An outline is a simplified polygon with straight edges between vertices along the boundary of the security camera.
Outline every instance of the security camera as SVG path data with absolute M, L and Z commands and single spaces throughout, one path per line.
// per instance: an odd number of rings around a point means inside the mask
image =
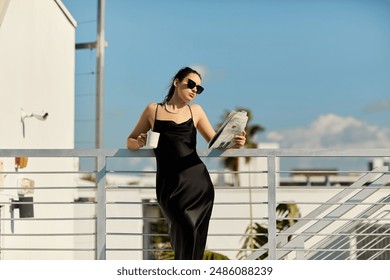
M 23 123 L 25 119 L 28 118 L 33 117 L 39 120 L 44 121 L 46 120 L 49 114 L 46 112 L 37 113 L 33 113 L 27 114 L 22 108 L 21 111 L 21 120 Z
M 40 113 L 33 113 L 32 116 L 39 120 L 43 121 L 46 120 L 49 114 L 47 112 L 44 112 Z
M 21 107 L 21 118 L 23 133 L 23 139 L 25 136 L 25 119 L 28 118 L 33 117 L 39 120 L 44 121 L 46 120 L 49 114 L 46 112 L 37 113 L 33 113 L 27 114 Z

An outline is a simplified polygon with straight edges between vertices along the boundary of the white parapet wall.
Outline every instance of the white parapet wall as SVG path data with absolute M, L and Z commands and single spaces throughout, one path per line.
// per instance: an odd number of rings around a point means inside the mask
M 70 149 L 74 148 L 75 82 L 75 34 L 76 22 L 60 0 L 1 0 L 0 12 L 0 149 L 42 149 L 51 148 Z M 0 188 L 1 220 L 0 228 L 3 235 L 0 240 L 2 249 L 0 259 L 37 259 L 48 258 L 42 252 L 33 250 L 29 251 L 5 250 L 5 248 L 31 248 L 43 246 L 74 244 L 74 240 L 60 237 L 48 240 L 44 237 L 18 237 L 12 236 L 9 206 L 10 199 L 18 200 L 17 189 L 25 177 L 33 182 L 36 190 L 25 195 L 34 198 L 34 218 L 43 219 L 33 223 L 16 219 L 12 225 L 15 234 L 44 232 L 47 223 L 43 220 L 48 217 L 65 217 L 74 216 L 74 206 L 49 206 L 41 203 L 47 201 L 70 202 L 74 201 L 74 190 L 55 190 L 48 187 L 74 185 L 74 175 L 48 176 L 31 173 L 39 171 L 68 171 L 77 170 L 77 160 L 70 158 L 55 159 L 45 158 L 28 158 L 26 167 L 17 171 L 21 173 L 15 173 L 15 158 L 0 158 L 0 173 Z M 59 222 L 55 230 L 59 232 L 70 231 L 74 226 L 74 222 Z M 59 255 L 52 251 L 50 259 L 63 258 L 64 254 Z M 74 258 L 72 251 L 66 258 Z M 16 218 L 19 214 L 17 208 L 14 214 Z

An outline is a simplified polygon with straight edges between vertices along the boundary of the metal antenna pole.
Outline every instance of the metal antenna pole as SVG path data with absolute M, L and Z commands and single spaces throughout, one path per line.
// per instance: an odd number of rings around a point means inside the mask
M 103 148 L 103 130 L 104 124 L 103 120 L 104 106 L 104 61 L 105 39 L 105 0 L 99 0 L 98 5 L 98 20 L 96 52 L 97 56 L 96 75 L 97 73 L 96 82 L 96 148 Z
M 80 43 L 76 44 L 76 50 L 81 49 L 96 49 L 97 62 L 96 63 L 96 133 L 95 148 L 103 148 L 103 131 L 104 123 L 103 125 L 104 102 L 104 53 L 107 43 L 105 40 L 105 0 L 98 0 L 97 30 L 97 38 L 96 42 Z

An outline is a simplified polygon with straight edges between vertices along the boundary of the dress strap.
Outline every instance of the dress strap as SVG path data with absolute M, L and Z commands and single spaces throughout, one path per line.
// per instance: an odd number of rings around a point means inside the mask
M 187 104 L 187 105 L 189 109 L 191 114 L 191 118 L 193 119 L 193 116 L 191 108 L 189 104 Z
M 155 111 L 155 116 L 153 124 L 152 131 L 154 131 L 154 128 L 156 121 L 158 108 L 160 104 L 161 106 L 161 103 L 157 103 Z
M 157 117 L 157 113 L 159 105 L 163 105 L 161 103 L 157 103 L 157 104 L 155 112 L 155 121 Z

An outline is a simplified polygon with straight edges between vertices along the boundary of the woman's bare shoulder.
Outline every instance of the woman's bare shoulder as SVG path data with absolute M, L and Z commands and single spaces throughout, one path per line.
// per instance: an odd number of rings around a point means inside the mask
M 207 116 L 200 104 L 191 104 L 190 106 L 194 119 L 196 127 L 198 123 L 198 122 L 203 120 L 207 120 Z
M 146 112 L 149 113 L 154 113 L 158 105 L 158 103 L 151 103 L 147 105 L 145 109 Z
M 191 109 L 194 113 L 199 114 L 204 114 L 204 111 L 202 107 L 200 106 L 202 105 L 196 104 L 190 104 Z

